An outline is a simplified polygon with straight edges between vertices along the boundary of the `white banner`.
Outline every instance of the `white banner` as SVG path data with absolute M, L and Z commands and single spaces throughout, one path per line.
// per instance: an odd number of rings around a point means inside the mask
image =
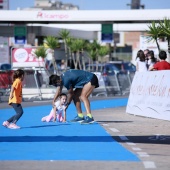
M 170 120 L 170 71 L 149 71 L 144 73 L 136 72 L 131 87 L 130 93 L 126 110 L 126 112 L 131 114 L 160 119 L 165 120 Z

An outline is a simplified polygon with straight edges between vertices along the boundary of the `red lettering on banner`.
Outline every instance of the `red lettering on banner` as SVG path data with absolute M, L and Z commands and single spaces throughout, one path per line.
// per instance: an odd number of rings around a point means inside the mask
M 170 87 L 168 90 L 168 96 L 166 97 L 170 97 Z
M 131 90 L 132 91 L 130 91 L 132 95 L 139 95 L 152 96 L 165 97 L 165 95 L 168 95 L 169 98 L 170 94 L 170 88 L 168 89 L 167 84 L 164 84 L 165 77 L 163 74 L 162 76 L 159 80 L 156 78 L 160 78 L 156 76 L 154 77 L 154 81 L 150 81 L 152 82 L 152 84 L 148 84 L 149 77 L 146 78 L 146 82 L 141 84 L 138 83 L 145 81 L 143 79 L 143 78 L 142 76 L 139 82 L 138 77 L 135 78 L 137 79 L 133 81 L 136 81 L 136 84 L 135 82 L 133 86 L 132 84 Z M 166 93 L 167 91 L 168 90 L 168 93 Z M 157 83 L 160 82 L 159 84 Z

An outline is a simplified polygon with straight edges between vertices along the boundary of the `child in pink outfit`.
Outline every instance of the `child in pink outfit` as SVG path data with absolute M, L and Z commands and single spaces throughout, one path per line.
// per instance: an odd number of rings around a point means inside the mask
M 41 121 L 45 122 L 56 121 L 56 118 L 58 122 L 66 122 L 66 110 L 67 106 L 66 103 L 67 99 L 67 95 L 63 93 L 62 93 L 59 98 L 60 99 L 55 102 L 55 106 L 52 109 L 49 115 L 46 116 L 41 119 Z

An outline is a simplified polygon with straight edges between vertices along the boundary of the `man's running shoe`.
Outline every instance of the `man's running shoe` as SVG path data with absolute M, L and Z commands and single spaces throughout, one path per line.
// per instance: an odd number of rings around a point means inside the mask
M 77 116 L 72 120 L 69 122 L 80 122 L 84 121 L 84 117 L 80 118 L 82 117 Z
M 87 116 L 84 121 L 81 122 L 81 124 L 92 124 L 94 121 L 93 117 L 91 118 L 88 116 Z

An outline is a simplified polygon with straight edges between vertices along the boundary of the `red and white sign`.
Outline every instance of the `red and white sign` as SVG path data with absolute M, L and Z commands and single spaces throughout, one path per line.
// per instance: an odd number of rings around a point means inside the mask
M 44 67 L 44 59 L 40 57 L 39 58 L 35 56 L 34 51 L 35 53 L 36 48 L 14 48 L 12 52 L 12 65 L 15 69 L 16 66 L 17 68 L 20 67 Z

